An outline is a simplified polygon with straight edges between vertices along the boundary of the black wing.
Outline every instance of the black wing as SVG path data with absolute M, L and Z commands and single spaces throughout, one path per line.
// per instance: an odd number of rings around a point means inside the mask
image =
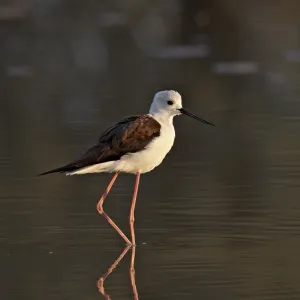
M 159 136 L 161 125 L 149 115 L 144 115 L 140 116 L 135 116 L 129 117 L 117 123 L 105 131 L 100 137 L 97 144 L 88 150 L 80 157 L 76 160 L 66 165 L 41 174 L 42 175 L 59 172 L 71 172 L 92 165 L 106 162 L 119 160 L 122 156 L 128 153 L 134 153 L 143 150 L 154 138 Z

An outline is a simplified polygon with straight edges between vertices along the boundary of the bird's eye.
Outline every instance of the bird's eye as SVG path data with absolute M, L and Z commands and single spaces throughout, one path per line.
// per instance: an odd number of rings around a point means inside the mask
M 173 103 L 174 102 L 170 100 L 168 101 L 167 102 L 168 105 L 172 105 Z

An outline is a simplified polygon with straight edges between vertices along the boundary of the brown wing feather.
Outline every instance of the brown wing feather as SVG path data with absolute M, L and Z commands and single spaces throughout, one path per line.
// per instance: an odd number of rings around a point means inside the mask
M 41 175 L 57 172 L 69 172 L 95 164 L 118 160 L 124 155 L 128 153 L 134 153 L 143 150 L 154 138 L 159 136 L 161 125 L 149 115 L 144 115 L 140 116 L 135 116 L 129 117 L 117 123 L 102 133 L 98 140 L 97 144 L 88 150 L 78 159 L 65 166 L 46 172 Z

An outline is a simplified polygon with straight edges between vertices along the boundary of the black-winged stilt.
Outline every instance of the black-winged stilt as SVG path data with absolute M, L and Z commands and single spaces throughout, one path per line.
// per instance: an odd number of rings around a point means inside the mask
M 141 174 L 151 171 L 160 164 L 171 149 L 173 145 L 175 137 L 175 130 L 173 124 L 173 117 L 182 114 L 189 116 L 206 124 L 215 125 L 207 121 L 194 115 L 183 108 L 181 95 L 177 91 L 169 90 L 156 93 L 150 108 L 149 114 L 132 116 L 124 119 L 120 121 L 102 133 L 96 145 L 85 152 L 81 157 L 66 165 L 41 174 L 42 175 L 59 172 L 68 175 L 109 172 L 115 173 L 104 193 L 97 204 L 97 210 L 121 236 L 128 245 L 135 245 L 134 220 L 134 213 L 140 177 Z M 131 173 L 136 174 L 136 178 L 131 206 L 129 219 L 131 235 L 131 242 L 108 215 L 103 211 L 103 203 L 120 172 Z

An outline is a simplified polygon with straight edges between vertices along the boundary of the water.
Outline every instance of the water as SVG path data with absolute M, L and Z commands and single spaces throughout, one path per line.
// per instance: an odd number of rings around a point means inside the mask
M 1 23 L 0 114 L 0 283 L 1 299 L 10 300 L 59 299 L 105 299 L 96 284 L 126 247 L 122 240 L 96 211 L 96 204 L 112 175 L 66 177 L 60 174 L 37 178 L 37 174 L 69 162 L 94 142 L 102 130 L 117 120 L 127 115 L 147 112 L 154 91 L 173 88 L 182 93 L 185 108 L 217 125 L 210 127 L 183 116 L 176 118 L 176 139 L 174 147 L 161 166 L 142 177 L 136 208 L 136 236 L 138 244 L 134 261 L 136 288 L 140 299 L 167 300 L 185 299 L 276 300 L 300 299 L 300 194 L 299 83 L 296 63 L 285 60 L 285 53 L 299 47 L 295 28 L 299 28 L 299 16 L 291 13 L 289 4 L 276 5 L 270 10 L 254 2 L 248 5 L 232 6 L 232 1 L 225 1 L 221 6 L 202 1 L 191 9 L 184 0 L 178 8 L 173 1 L 156 1 L 155 7 L 136 6 L 136 1 L 123 5 L 105 5 L 105 1 L 33 1 L 25 18 Z M 129 236 L 128 216 L 134 181 L 134 176 L 121 174 L 104 204 L 105 210 Z M 130 271 L 132 253 L 131 248 L 104 282 L 104 288 L 113 300 L 134 299 Z M 154 46 L 198 42 L 209 50 L 204 57 L 165 57 L 151 52 Z M 217 64 L 248 61 L 257 67 L 250 72 L 226 75 L 213 73 Z M 101 16 L 106 14 L 114 19 L 106 27 Z M 161 51 L 167 56 L 170 51 Z
M 174 147 L 161 166 L 148 174 L 142 175 L 136 209 L 136 235 L 138 244 L 135 257 L 135 278 L 139 299 L 255 299 L 260 300 L 299 299 L 300 241 L 299 131 L 300 122 L 288 116 L 294 112 L 285 110 L 279 119 L 274 112 L 262 113 L 261 107 L 247 111 L 215 110 L 202 102 L 187 101 L 187 108 L 218 125 L 210 127 L 183 116 L 175 118 L 177 136 Z M 123 251 L 125 246 L 122 240 L 96 211 L 96 203 L 110 180 L 111 174 L 66 177 L 62 175 L 36 177 L 38 173 L 54 168 L 71 160 L 84 150 L 86 145 L 93 142 L 104 128 L 122 116 L 148 109 L 145 103 L 132 102 L 130 97 L 126 96 L 122 109 L 113 110 L 120 102 L 95 101 L 89 104 L 90 110 L 82 108 L 88 104 L 82 102 L 76 110 L 73 102 L 59 101 L 33 105 L 29 97 L 18 105 L 7 102 L 2 120 L 7 120 L 1 132 L 5 147 L 1 147 L 1 155 L 0 270 L 1 298 L 11 300 L 42 299 L 104 299 L 97 286 L 99 280 Z M 134 176 L 121 174 L 104 204 L 105 210 L 129 236 L 128 216 L 134 181 Z M 134 299 L 130 278 L 131 249 L 105 281 L 103 286 L 112 299 Z
M 178 135 L 175 148 L 160 167 L 148 174 L 142 176 L 136 210 L 136 234 L 138 244 L 135 257 L 136 286 L 140 299 L 299 299 L 300 288 L 299 279 L 300 223 L 299 187 L 296 180 L 298 175 L 291 166 L 286 169 L 277 162 L 269 163 L 267 167 L 257 164 L 250 165 L 241 159 L 228 169 L 223 158 L 217 159 L 217 163 L 210 159 L 212 155 L 218 158 L 217 149 L 213 154 L 200 147 L 204 139 L 208 148 L 216 142 L 210 140 L 220 137 L 220 132 L 187 119 L 177 121 Z M 111 175 L 67 177 L 58 175 L 36 178 L 37 173 L 56 166 L 65 159 L 59 155 L 61 148 L 64 157 L 70 156 L 67 152 L 77 153 L 80 148 L 74 141 L 60 143 L 55 150 L 45 132 L 46 128 L 42 127 L 31 131 L 35 152 L 30 154 L 37 162 L 29 167 L 23 153 L 18 163 L 7 161 L 9 176 L 3 177 L 4 184 L 1 199 L 1 248 L 0 253 L 2 299 L 104 299 L 97 288 L 97 280 L 102 277 L 125 248 L 123 241 L 96 212 L 95 206 Z M 121 175 L 104 203 L 105 210 L 129 236 L 128 215 L 134 180 L 132 175 Z M 114 299 L 134 299 L 129 273 L 131 249 L 104 282 L 105 291 Z M 48 143 L 44 152 L 37 150 L 41 141 Z M 195 140 L 190 130 L 202 135 L 202 139 Z M 71 152 L 67 143 L 77 149 Z M 85 140 L 80 131 L 75 134 Z M 33 138 L 39 135 L 41 140 Z M 288 154 L 283 159 L 290 159 Z

